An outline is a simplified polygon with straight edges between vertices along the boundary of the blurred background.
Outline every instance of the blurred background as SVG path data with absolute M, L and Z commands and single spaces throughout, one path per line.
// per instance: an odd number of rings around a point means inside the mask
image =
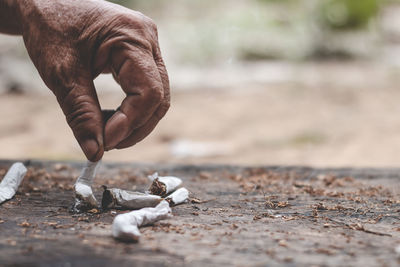
M 390 0 L 204 0 L 200 1 L 178 0 L 127 0 L 114 2 L 142 12 L 155 20 L 159 27 L 160 43 L 170 76 L 172 91 L 172 105 L 170 111 L 151 135 L 133 148 L 105 153 L 104 160 L 111 161 L 173 163 L 208 163 L 329 166 L 400 167 L 400 1 Z M 0 158 L 7 159 L 29 158 L 59 160 L 84 160 L 83 155 L 64 119 L 54 97 L 44 85 L 29 59 L 20 37 L 0 35 L 0 120 Z M 95 80 L 102 107 L 116 108 L 124 96 L 110 76 L 104 75 Z

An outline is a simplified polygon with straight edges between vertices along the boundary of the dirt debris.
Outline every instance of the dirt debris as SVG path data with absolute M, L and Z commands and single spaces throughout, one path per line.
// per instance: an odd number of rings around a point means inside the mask
M 52 251 L 54 255 L 62 254 L 71 259 L 84 255 L 91 255 L 91 259 L 98 258 L 106 259 L 102 263 L 118 262 L 123 259 L 127 262 L 144 262 L 161 263 L 167 260 L 178 266 L 191 263 L 207 265 L 211 260 L 213 265 L 222 265 L 231 262 L 246 265 L 268 262 L 273 266 L 288 265 L 306 266 L 311 264 L 322 265 L 321 256 L 328 257 L 330 267 L 345 264 L 343 258 L 350 257 L 360 266 L 380 260 L 388 266 L 397 262 L 393 248 L 400 237 L 399 223 L 400 193 L 393 180 L 362 178 L 340 173 L 308 170 L 293 170 L 282 168 L 278 171 L 272 168 L 191 170 L 187 169 L 167 169 L 162 173 L 187 177 L 185 184 L 192 192 L 191 205 L 176 206 L 173 211 L 177 216 L 172 220 L 161 221 L 143 229 L 143 238 L 141 244 L 131 245 L 115 243 L 109 235 L 112 219 L 123 211 L 115 210 L 104 212 L 96 210 L 77 215 L 69 214 L 68 209 L 73 199 L 72 184 L 80 168 L 72 165 L 58 166 L 50 165 L 45 168 L 38 166 L 30 166 L 27 176 L 16 197 L 3 205 L 0 223 L 0 245 L 6 245 L 0 255 L 0 262 L 17 263 L 23 260 L 34 259 L 40 262 L 45 251 Z M 146 175 L 154 172 L 156 168 L 117 167 L 100 172 L 93 188 L 100 195 L 102 185 L 143 191 L 147 189 L 148 182 Z M 380 247 L 369 247 L 369 243 L 379 243 Z M 17 254 L 21 251 L 31 251 L 26 254 Z M 367 256 L 378 254 L 377 259 Z M 146 259 L 138 255 L 145 253 Z
M 28 227 L 32 227 L 32 224 L 27 221 L 24 221 L 20 223 L 19 222 L 18 226 L 28 228 Z
M 155 179 L 151 185 L 149 191 L 151 194 L 155 195 L 164 196 L 166 193 L 166 185 L 158 180 L 159 179 Z

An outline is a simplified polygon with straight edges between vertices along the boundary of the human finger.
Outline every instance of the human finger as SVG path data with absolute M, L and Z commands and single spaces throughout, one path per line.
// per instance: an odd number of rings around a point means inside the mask
M 142 140 L 152 132 L 157 125 L 160 120 L 164 117 L 168 110 L 170 106 L 170 88 L 168 74 L 163 60 L 161 54 L 160 50 L 157 43 L 154 55 L 154 59 L 156 64 L 162 81 L 164 92 L 164 97 L 160 105 L 156 111 L 146 124 L 139 128 L 134 130 L 131 135 L 121 142 L 116 146 L 117 149 L 121 149 L 129 147 L 134 145 Z
M 89 77 L 91 76 L 84 77 L 73 77 L 74 82 L 65 88 L 54 90 L 61 108 L 66 117 L 67 122 L 72 130 L 75 137 L 88 160 L 93 161 L 97 161 L 101 159 L 104 153 L 103 136 L 103 123 L 102 114 L 93 82 Z M 61 87 L 65 87 L 62 84 Z
M 152 116 L 160 104 L 164 96 L 163 84 L 157 67 L 151 54 L 146 50 L 133 46 L 123 47 L 112 52 L 112 68 L 116 78 L 126 95 L 120 106 L 113 116 L 107 122 L 105 128 L 105 144 L 106 150 L 112 149 L 125 139 L 131 135 L 134 130 L 144 125 Z

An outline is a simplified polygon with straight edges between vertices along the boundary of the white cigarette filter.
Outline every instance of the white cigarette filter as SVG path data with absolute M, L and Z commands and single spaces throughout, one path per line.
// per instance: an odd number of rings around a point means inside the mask
M 173 192 L 182 184 L 182 180 L 179 178 L 171 176 L 167 176 L 163 177 L 162 176 L 158 176 L 157 172 L 152 175 L 148 177 L 151 182 L 152 180 L 152 183 L 149 189 L 149 192 L 154 195 L 165 196 Z
M 145 208 L 127 213 L 118 215 L 115 218 L 112 225 L 112 234 L 114 238 L 124 241 L 130 241 L 128 242 L 138 241 L 140 237 L 139 227 L 155 223 L 157 221 L 171 217 L 172 217 L 172 212 L 167 201 L 161 201 L 156 207 L 152 208 Z
M 27 172 L 27 171 L 26 167 L 20 162 L 18 162 L 13 164 L 4 177 L 1 183 L 0 184 L 0 204 L 7 200 L 10 200 L 15 194 L 20 184 L 25 176 Z
M 189 197 L 189 191 L 185 188 L 180 188 L 165 198 L 165 200 L 169 202 L 171 206 L 182 204 L 188 201 Z
M 83 169 L 75 184 L 75 203 L 74 210 L 79 211 L 82 209 L 86 209 L 95 208 L 98 206 L 97 201 L 93 193 L 91 186 L 94 180 L 97 170 L 100 165 L 100 161 L 98 162 L 92 162 L 88 161 L 86 165 Z
M 138 192 L 124 190 L 116 188 L 108 189 L 104 186 L 103 187 L 104 189 L 102 201 L 102 209 L 113 208 L 118 207 L 126 209 L 139 209 L 147 207 L 154 207 L 158 205 L 162 200 L 161 196 L 154 195 Z

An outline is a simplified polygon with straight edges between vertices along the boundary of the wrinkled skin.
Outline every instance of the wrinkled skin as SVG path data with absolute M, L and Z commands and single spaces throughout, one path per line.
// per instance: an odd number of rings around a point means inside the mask
M 29 54 L 40 75 L 45 83 L 55 95 L 77 140 L 89 161 L 97 161 L 102 158 L 104 151 L 130 147 L 145 138 L 155 127 L 168 110 L 170 101 L 168 77 L 159 47 L 156 26 L 152 20 L 140 13 L 105 1 L 96 0 L 0 0 L 0 32 L 22 35 Z M 127 95 L 116 111 L 102 111 L 97 96 L 93 81 L 100 73 L 111 73 Z

